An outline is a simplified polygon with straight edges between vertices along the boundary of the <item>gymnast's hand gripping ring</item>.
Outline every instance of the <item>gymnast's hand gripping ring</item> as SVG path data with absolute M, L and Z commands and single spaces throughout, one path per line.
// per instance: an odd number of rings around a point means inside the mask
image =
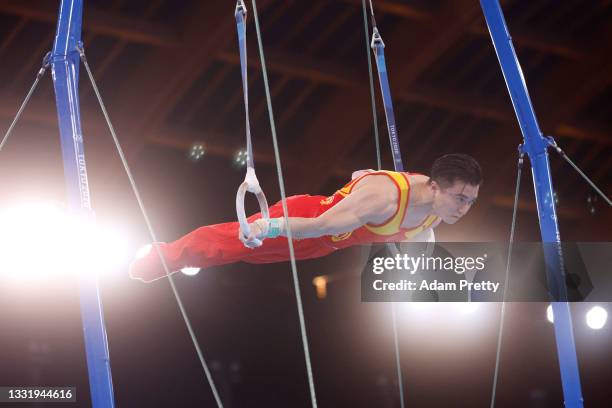
M 255 194 L 258 201 L 262 216 L 262 218 L 269 222 L 269 211 L 266 197 L 261 188 L 258 181 L 253 167 L 248 167 L 245 179 L 241 184 L 238 189 L 236 197 L 236 208 L 238 219 L 240 226 L 240 231 L 244 239 L 249 237 L 251 230 L 245 213 L 244 204 L 246 193 L 249 192 Z M 252 242 L 257 246 L 262 245 L 262 240 L 255 238 Z

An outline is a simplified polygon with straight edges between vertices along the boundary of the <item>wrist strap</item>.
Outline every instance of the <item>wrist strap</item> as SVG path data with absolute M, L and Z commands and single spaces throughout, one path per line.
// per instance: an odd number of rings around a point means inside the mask
M 275 238 L 281 235 L 282 229 L 282 221 L 285 221 L 281 218 L 271 218 L 269 221 L 268 226 L 268 230 L 266 236 L 266 238 Z

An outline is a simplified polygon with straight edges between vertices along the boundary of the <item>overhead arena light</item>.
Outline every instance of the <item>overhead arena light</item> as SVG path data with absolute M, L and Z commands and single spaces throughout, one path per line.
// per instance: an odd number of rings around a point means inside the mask
M 246 166 L 248 155 L 246 150 L 241 150 L 237 152 L 235 156 L 234 163 L 237 167 L 242 167 Z
M 204 145 L 200 143 L 195 143 L 191 148 L 189 152 L 189 158 L 193 161 L 198 161 L 204 157 L 206 151 Z
M 607 321 L 608 313 L 603 307 L 599 306 L 594 306 L 587 312 L 585 317 L 587 325 L 592 329 L 598 330 L 604 327 Z M 548 305 L 546 312 L 547 320 L 552 323 L 554 322 L 554 318 L 553 314 L 552 305 Z
M 608 313 L 603 307 L 599 306 L 594 306 L 587 312 L 586 316 L 586 320 L 587 324 L 591 329 L 598 330 L 602 328 L 606 324 Z

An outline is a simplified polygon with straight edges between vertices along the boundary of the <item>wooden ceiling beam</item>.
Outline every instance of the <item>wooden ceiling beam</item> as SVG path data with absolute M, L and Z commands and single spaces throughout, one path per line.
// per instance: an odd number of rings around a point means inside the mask
M 515 27 L 512 31 L 512 39 L 517 46 L 536 50 L 574 60 L 582 60 L 585 56 L 585 46 L 574 39 L 554 36 L 525 27 Z M 400 17 L 405 17 L 432 24 L 436 23 L 438 16 L 434 10 L 430 10 L 412 5 L 408 5 L 403 2 L 396 0 L 377 0 L 374 4 L 375 13 L 377 12 L 386 13 Z M 466 31 L 473 35 L 489 37 L 489 34 L 483 20 L 477 23 L 466 26 Z M 342 0 L 345 2 L 361 7 L 361 0 Z
M 512 41 L 519 47 L 527 48 L 545 53 L 560 56 L 572 60 L 579 61 L 585 58 L 586 54 L 586 49 L 585 45 L 578 42 L 574 39 L 561 36 L 552 36 L 546 33 L 524 27 L 512 27 Z M 469 33 L 477 36 L 489 38 L 489 33 L 483 20 L 478 24 L 471 25 L 466 29 Z
M 581 94 L 593 92 L 593 88 L 588 78 L 597 74 L 591 72 L 592 67 L 606 68 L 610 63 L 609 43 L 612 36 L 612 27 L 608 25 L 603 28 L 593 37 L 595 46 L 594 52 L 589 53 L 587 60 L 577 63 L 568 61 L 561 65 L 549 74 L 544 84 L 538 87 L 543 97 L 543 103 L 538 104 L 545 108 L 536 111 L 541 113 L 538 117 L 540 125 L 545 134 L 571 138 L 575 140 L 591 140 L 608 146 L 612 144 L 608 130 L 582 124 L 578 126 L 569 123 L 579 107 L 576 103 L 567 103 L 575 98 L 582 99 Z M 516 160 L 511 154 L 505 161 L 500 163 L 498 174 L 492 176 L 494 180 L 509 166 L 513 166 L 512 162 Z M 607 170 L 601 170 L 601 174 L 591 175 L 596 180 Z M 548 127 L 552 132 L 546 131 Z M 602 163 L 603 168 L 607 167 Z M 512 27 L 509 28 L 512 33 Z M 606 72 L 604 68 L 602 72 Z
M 227 137 L 219 133 L 208 133 L 204 134 L 187 129 L 172 127 L 165 127 L 147 137 L 146 140 L 150 144 L 181 151 L 188 152 L 191 148 L 194 140 L 204 140 L 205 150 L 205 155 L 212 155 L 230 160 L 234 160 L 238 147 L 222 143 L 214 142 L 217 140 L 227 140 Z M 303 171 L 304 163 L 301 156 L 294 156 L 283 154 L 281 160 L 283 168 Z M 258 150 L 253 152 L 255 161 L 258 165 L 275 167 L 275 157 L 272 151 L 264 152 Z M 347 175 L 343 172 L 335 175 L 343 177 Z
M 117 12 L 111 12 L 87 5 L 84 9 L 84 21 L 83 28 L 85 32 L 89 31 L 100 34 L 157 47 L 168 48 L 180 47 L 181 43 L 178 34 L 167 26 L 162 24 L 150 22 L 143 19 L 129 17 Z M 55 24 L 58 16 L 58 2 L 27 0 L 9 0 L 0 2 L 0 13 L 18 16 L 27 19 Z
M 408 4 L 403 2 L 388 0 L 377 0 L 373 3 L 375 14 L 380 12 L 382 14 L 386 13 L 397 16 L 410 18 L 410 19 L 422 21 L 429 21 L 435 17 L 434 11 L 426 8 Z M 361 8 L 362 6 L 362 0 L 341 0 L 345 2 Z M 366 0 L 366 4 L 368 4 L 367 0 Z M 369 11 L 369 5 L 368 7 L 368 13 Z
M 329 85 L 344 88 L 358 87 L 362 86 L 367 77 L 366 75 L 359 75 L 358 71 L 347 67 L 346 66 L 319 60 L 300 54 L 293 53 L 276 49 L 265 49 L 266 68 L 272 72 L 279 72 L 283 74 Z M 214 57 L 221 61 L 232 64 L 240 64 L 238 52 L 223 50 L 216 54 Z M 249 68 L 257 69 L 261 68 L 260 60 L 258 55 L 248 55 L 247 62 Z
M 510 104 L 496 102 L 483 97 L 478 94 L 468 94 L 427 86 L 410 86 L 407 90 L 396 95 L 398 101 L 422 105 L 470 115 L 505 123 L 512 123 L 516 120 Z M 301 78 L 310 81 L 343 88 L 364 88 L 365 73 L 360 74 L 357 69 L 335 63 L 331 63 L 301 56 L 285 51 L 273 49 L 267 52 L 267 66 L 270 71 Z M 554 128 L 554 135 L 571 139 L 588 140 L 604 144 L 611 144 L 612 140 L 604 130 L 593 126 L 587 129 L 566 123 L 561 123 Z M 216 55 L 222 61 L 238 65 L 239 61 L 237 54 L 229 51 L 223 51 Z M 258 57 L 250 57 L 248 61 L 249 67 L 257 69 L 261 66 Z
M 370 95 L 365 86 L 360 89 L 346 89 L 331 96 L 315 113 L 311 122 L 304 130 L 303 143 L 295 144 L 305 157 L 317 157 L 317 163 L 312 170 L 312 174 L 321 175 L 336 171 L 335 167 L 340 165 L 361 139 L 361 135 L 371 126 Z M 439 10 L 438 16 L 439 24 L 412 26 L 403 24 L 382 34 L 388 38 L 404 38 L 408 36 L 415 38 L 429 38 L 428 46 L 423 48 L 421 43 L 408 44 L 401 54 L 393 61 L 394 71 L 403 73 L 390 79 L 394 89 L 410 89 L 411 83 L 456 42 L 459 33 L 463 32 L 465 26 L 473 23 L 480 13 L 480 9 L 476 3 L 466 1 L 450 2 L 443 10 Z M 319 176 L 317 180 L 288 172 L 287 177 L 288 183 L 301 181 L 301 191 L 319 191 L 328 181 Z M 323 148 L 321 144 L 320 134 L 328 134 Z
M 543 96 L 543 103 L 538 103 L 544 109 L 536 109 L 541 128 L 547 134 L 572 138 L 576 140 L 592 140 L 607 145 L 612 144 L 609 134 L 605 129 L 595 129 L 591 126 L 587 130 L 582 123 L 579 127 L 568 123 L 576 112 L 576 105 L 566 107 L 566 103 L 575 97 L 579 97 L 582 92 L 590 92 L 593 88 L 588 84 L 583 87 L 583 79 L 587 78 L 586 82 L 589 83 L 588 79 L 592 74 L 592 67 L 605 67 L 610 62 L 609 44 L 612 34 L 612 27 L 608 25 L 603 28 L 593 37 L 595 46 L 594 52 L 589 52 L 587 59 L 579 63 L 567 61 L 551 72 L 547 77 L 544 84 L 539 86 L 538 90 Z M 508 155 L 506 159 L 500 161 L 494 173 L 487 178 L 496 180 L 504 173 L 505 169 L 516 167 L 516 155 Z M 606 172 L 606 164 L 602 164 L 601 170 L 592 176 L 595 181 Z M 519 130 L 517 130 L 517 143 L 522 141 Z M 513 34 L 513 26 L 508 28 Z M 552 132 L 545 130 L 552 128 Z
M 536 50 L 574 60 L 582 60 L 585 56 L 585 46 L 574 39 L 554 36 L 522 26 L 512 30 L 513 40 L 517 46 Z M 404 17 L 432 24 L 440 24 L 437 21 L 439 14 L 434 10 L 424 8 L 406 4 L 402 1 L 396 0 L 377 0 L 374 4 L 375 12 L 386 13 L 400 17 Z M 489 35 L 483 19 L 476 23 L 466 26 L 466 31 L 471 34 L 478 36 L 489 36 Z M 342 0 L 345 2 L 361 7 L 361 0 Z
M 611 81 L 609 73 L 612 69 L 612 55 L 609 44 L 612 40 L 612 25 L 607 24 L 593 36 L 591 50 L 586 58 L 580 62 L 568 61 L 558 65 L 546 78 L 544 82 L 539 88 L 542 95 L 542 104 L 545 108 L 543 114 L 539 117 L 542 127 L 557 128 L 559 123 L 565 123 L 572 119 L 575 114 L 605 87 Z
M 612 138 L 610 129 L 606 129 L 598 125 L 584 123 L 575 121 L 571 123 L 561 123 L 555 127 L 552 135 L 553 137 L 557 136 L 584 141 L 593 141 L 605 145 L 612 145 Z
M 129 113 L 134 106 L 142 105 L 143 100 L 147 101 L 136 116 L 132 113 L 129 119 L 130 127 L 126 133 L 134 135 L 128 139 L 129 144 L 126 150 L 128 155 L 137 155 L 146 142 L 142 136 L 156 131 L 156 129 L 165 125 L 165 121 L 184 95 L 214 59 L 214 55 L 230 41 L 235 41 L 235 19 L 226 18 L 229 13 L 233 12 L 233 7 L 229 8 L 226 2 L 197 2 L 195 8 L 189 15 L 183 26 L 185 27 L 183 35 L 185 40 L 181 47 L 173 50 L 158 50 L 141 63 L 141 70 L 147 70 L 147 76 L 130 79 L 124 88 L 123 95 L 117 98 L 126 106 L 125 111 Z M 264 11 L 272 4 L 271 0 L 263 0 L 258 4 L 260 13 Z
M 0 56 L 8 48 L 13 41 L 24 28 L 29 20 L 25 17 L 21 17 L 18 22 L 14 24 L 14 25 L 8 33 L 3 39 L 0 43 Z
M 437 88 L 420 86 L 418 87 L 413 86 L 410 90 L 404 92 L 398 95 L 400 101 L 411 103 L 447 110 L 451 112 L 463 113 L 468 115 L 500 122 L 510 122 L 514 120 L 511 106 L 506 104 L 495 102 L 476 94 L 471 95 Z
M 115 100 L 107 103 L 117 109 L 117 115 L 111 117 L 119 134 L 123 135 L 124 152 L 129 159 L 137 155 L 146 142 L 146 136 L 162 125 L 162 121 L 175 106 L 184 89 L 194 82 L 208 63 L 218 47 L 226 42 L 234 26 L 232 19 L 220 19 L 227 11 L 227 4 L 220 2 L 196 2 L 195 7 L 183 23 L 183 36 L 185 40 L 180 47 L 169 49 L 157 49 L 138 62 L 134 69 L 134 77 L 127 77 L 119 87 Z
M 27 123 L 49 127 L 54 129 L 58 129 L 58 120 L 54 97 L 52 97 L 47 101 L 36 98 L 32 98 L 29 102 L 21 117 L 20 121 Z M 23 101 L 24 95 L 16 96 L 13 94 L 3 94 L 0 98 L 0 116 L 6 119 L 7 128 L 10 122 L 15 116 L 19 107 Z M 97 110 L 92 110 L 82 105 L 80 109 L 83 127 L 88 129 L 95 128 L 106 129 L 106 123 L 103 119 L 101 112 Z

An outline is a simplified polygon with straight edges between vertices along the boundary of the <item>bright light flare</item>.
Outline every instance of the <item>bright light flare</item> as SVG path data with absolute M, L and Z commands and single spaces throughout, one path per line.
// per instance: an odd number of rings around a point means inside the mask
M 0 248 L 2 252 L 0 259 L 0 274 L 21 278 L 37 278 L 76 273 L 99 272 L 107 272 L 116 268 L 127 259 L 127 242 L 125 234 L 113 228 L 98 226 L 93 220 L 69 215 L 58 206 L 52 204 L 42 203 L 20 205 L 0 212 Z
M 601 329 L 605 325 L 607 320 L 608 314 L 606 310 L 600 306 L 594 306 L 587 312 L 586 317 L 586 321 L 588 326 L 592 329 L 597 330 Z
M 453 304 L 454 308 L 458 311 L 463 314 L 468 314 L 473 313 L 478 310 L 480 306 L 480 302 L 459 302 Z
M 603 307 L 599 306 L 594 306 L 587 312 L 585 317 L 587 325 L 592 329 L 598 330 L 604 327 L 607 321 L 608 313 Z M 548 322 L 554 323 L 554 319 L 552 305 L 548 305 L 546 312 Z
M 549 304 L 547 307 L 546 311 L 546 315 L 547 319 L 550 323 L 554 323 L 554 319 L 552 305 Z
M 313 280 L 312 282 L 316 290 L 316 295 L 318 299 L 325 299 L 327 296 L 327 287 L 329 280 L 328 276 L 324 275 L 320 275 L 322 276 L 316 276 Z
M 151 251 L 153 247 L 152 248 L 152 244 L 147 244 L 140 248 L 136 253 L 135 258 L 137 259 L 141 259 L 147 256 Z
M 402 310 L 411 311 L 415 311 L 431 309 L 432 307 L 431 308 L 432 303 L 428 302 L 418 302 L 414 301 L 416 302 L 404 302 L 400 303 L 400 307 Z
M 475 312 L 480 308 L 481 304 L 480 302 L 404 302 L 400 304 L 402 309 L 408 312 L 416 312 L 420 314 L 426 314 L 431 313 L 450 316 L 458 314 L 463 315 L 467 315 Z
M 181 271 L 182 273 L 188 276 L 194 276 L 200 272 L 200 268 L 194 267 L 185 267 L 181 269 Z

